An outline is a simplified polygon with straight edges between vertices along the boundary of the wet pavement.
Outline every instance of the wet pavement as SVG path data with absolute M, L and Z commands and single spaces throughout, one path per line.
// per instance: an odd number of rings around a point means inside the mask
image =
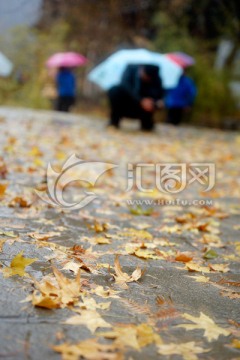
M 106 128 L 105 121 L 84 116 L 18 109 L 0 108 L 1 145 L 0 184 L 1 203 L 0 222 L 0 281 L 1 285 L 0 306 L 0 358 L 15 359 L 78 359 L 72 348 L 62 355 L 52 348 L 60 344 L 76 344 L 91 338 L 113 347 L 105 353 L 99 350 L 96 356 L 91 350 L 83 359 L 193 359 L 240 359 L 239 265 L 240 243 L 240 133 L 185 127 L 176 128 L 158 124 L 153 134 L 138 132 L 138 122 L 125 122 L 121 131 Z M 64 198 L 68 203 L 81 201 L 84 192 L 94 192 L 98 197 L 84 208 L 74 210 L 48 204 L 39 198 L 35 190 L 43 191 L 47 190 L 46 175 L 47 164 L 51 163 L 55 172 L 60 174 L 65 161 L 73 154 L 86 161 L 98 161 L 117 164 L 116 168 L 108 170 L 97 181 L 95 185 L 80 181 L 70 182 L 64 191 Z M 180 164 L 212 163 L 216 165 L 216 179 L 214 187 L 205 193 L 206 182 L 189 184 L 184 191 L 174 193 L 156 191 L 156 176 L 153 164 Z M 52 309 L 34 305 L 32 296 L 37 287 L 36 283 L 47 279 L 54 282 L 52 266 L 57 267 L 68 279 L 74 279 L 81 268 L 81 292 L 77 303 Z M 88 323 L 73 325 L 63 323 L 77 313 L 82 315 L 94 309 L 109 325 L 108 329 L 101 326 L 91 333 Z M 25 269 L 26 275 L 6 277 L 4 272 L 16 255 L 23 251 L 24 257 L 38 259 Z M 127 192 L 127 165 L 131 164 L 131 169 L 135 169 L 141 164 L 152 164 L 141 176 L 141 187 L 154 191 L 140 191 L 135 179 L 131 190 Z M 116 254 L 124 272 L 131 275 L 138 265 L 143 271 L 140 278 L 125 285 L 119 285 L 113 275 L 117 276 Z M 142 324 L 147 324 L 149 332 L 134 337 L 137 345 L 123 337 L 106 333 L 121 328 L 130 333 Z M 204 322 L 194 322 L 186 318 L 186 314 L 199 318 L 201 313 L 207 315 Z M 167 344 L 175 344 L 174 350 L 165 348 Z M 111 302 L 110 307 L 98 305 L 107 302 Z M 191 329 L 184 326 L 198 324 Z M 182 350 L 182 344 L 186 344 L 187 350 Z M 157 341 L 153 333 L 159 336 Z

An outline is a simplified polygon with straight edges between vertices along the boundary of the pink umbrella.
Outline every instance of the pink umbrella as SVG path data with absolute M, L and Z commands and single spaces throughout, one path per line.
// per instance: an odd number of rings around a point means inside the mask
M 73 67 L 80 66 L 86 64 L 87 60 L 84 56 L 75 52 L 65 52 L 61 53 L 57 53 L 53 55 L 47 60 L 46 65 L 49 67 Z
M 191 66 L 195 64 L 195 59 L 190 56 L 184 53 L 180 52 L 175 52 L 173 53 L 169 53 L 165 55 L 174 62 L 176 63 L 183 68 L 185 68 L 189 66 Z

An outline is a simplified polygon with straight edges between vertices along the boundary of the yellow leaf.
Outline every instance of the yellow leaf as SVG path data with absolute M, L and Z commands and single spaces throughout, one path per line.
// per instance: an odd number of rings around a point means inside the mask
M 231 342 L 231 346 L 235 348 L 240 349 L 240 340 L 238 339 L 233 339 L 232 344 Z
M 77 303 L 81 294 L 80 269 L 75 279 L 69 279 L 62 274 L 57 268 L 53 267 L 53 273 L 55 277 L 56 285 L 49 281 L 47 276 L 45 280 L 40 283 L 36 282 L 35 283 L 36 290 L 32 293 L 32 301 L 33 305 L 41 307 L 52 308 L 58 307 L 63 308 L 67 306 L 73 305 Z
M 81 309 L 94 310 L 98 309 L 105 310 L 109 309 L 111 302 L 109 302 L 97 303 L 94 298 L 86 297 L 82 297 L 82 302 L 78 304 Z M 82 310 L 80 310 L 76 309 L 75 311 L 80 313 L 81 315 Z
M 5 192 L 7 188 L 8 184 L 6 184 L 0 183 L 0 197 L 3 197 L 5 194 Z
M 33 162 L 35 166 L 40 167 L 44 166 L 44 164 L 45 164 L 43 160 L 38 157 L 36 158 L 35 158 Z
M 6 242 L 6 240 L 0 239 L 0 253 L 2 251 L 4 243 Z
M 64 265 L 63 270 L 68 270 L 72 271 L 76 276 L 78 274 L 80 267 L 81 269 L 81 264 L 79 263 L 75 263 L 74 261 L 70 261 L 68 262 Z
M 131 228 L 127 229 L 125 229 L 127 230 L 118 234 L 118 235 L 122 237 L 129 237 L 138 239 L 142 240 L 146 239 L 147 240 L 152 240 L 153 236 L 148 231 L 144 230 L 139 230 Z
M 140 258 L 147 259 L 162 259 L 163 257 L 156 255 L 157 254 L 153 251 L 154 250 L 144 249 L 139 248 L 134 251 L 134 255 Z
M 35 258 L 24 258 L 23 255 L 23 251 L 21 252 L 15 256 L 11 262 L 10 267 L 7 267 L 3 269 L 4 278 L 5 277 L 10 277 L 15 275 L 24 276 L 28 276 L 28 275 L 25 271 L 25 267 L 33 263 L 37 260 L 39 259 Z
M 128 325 L 123 325 L 114 327 L 112 331 L 106 332 L 102 332 L 97 334 L 98 336 L 102 336 L 108 339 L 115 339 L 114 343 L 118 346 L 123 347 L 129 347 L 139 351 L 143 347 L 147 346 L 154 343 L 158 345 L 162 344 L 162 341 L 159 335 L 153 331 L 152 327 L 145 323 L 144 323 L 137 326 L 132 324 Z
M 0 235 L 3 235 L 9 237 L 15 238 L 18 236 L 12 231 L 4 231 L 0 230 Z
M 35 306 L 44 308 L 49 309 L 55 309 L 60 307 L 59 303 L 57 298 L 52 297 L 44 296 L 41 294 L 40 293 L 38 294 L 35 293 L 32 297 L 32 304 Z
M 210 278 L 202 275 L 197 275 L 199 276 L 187 276 L 189 277 L 197 282 L 201 282 L 205 283 L 209 282 Z
M 77 315 L 70 318 L 65 321 L 64 323 L 70 325 L 84 325 L 93 333 L 95 332 L 97 328 L 101 327 L 106 328 L 110 328 L 113 326 L 112 325 L 108 323 L 99 315 L 97 311 L 93 310 L 82 310 L 81 315 Z
M 108 238 L 104 237 L 96 237 L 95 239 L 94 237 L 94 242 L 97 244 L 111 244 L 111 242 Z
M 219 335 L 229 336 L 232 333 L 226 329 L 222 328 L 215 324 L 213 320 L 203 313 L 201 312 L 199 317 L 195 317 L 190 315 L 186 313 L 182 315 L 184 318 L 188 320 L 193 322 L 195 324 L 185 324 L 177 325 L 177 327 L 182 327 L 186 329 L 186 330 L 203 329 L 204 331 L 204 335 L 207 339 L 209 342 L 218 339 Z
M 198 272 L 209 273 L 210 271 L 209 267 L 199 265 L 199 264 L 193 262 L 189 262 L 185 265 L 187 270 L 191 272 Z
M 152 327 L 145 323 L 144 323 L 137 326 L 137 336 L 140 347 L 144 347 L 153 343 L 154 343 L 157 345 L 163 344 L 160 336 L 153 331 Z
M 105 338 L 110 339 L 115 339 L 114 343 L 118 346 L 123 347 L 128 347 L 132 348 L 136 350 L 140 350 L 140 346 L 137 339 L 137 328 L 133 325 L 121 327 L 114 327 L 114 330 L 112 331 L 102 333 L 98 333 L 98 335 L 104 336 Z
M 117 298 L 120 296 L 116 295 L 120 292 L 118 291 L 116 291 L 110 288 L 109 288 L 105 290 L 103 287 L 104 286 L 97 286 L 96 288 L 92 290 L 92 292 L 99 296 L 103 297 L 104 298 L 109 298 L 109 297 L 113 298 Z
M 31 150 L 30 150 L 28 154 L 31 156 L 42 156 L 43 154 L 40 149 L 36 146 L 33 146 Z
M 61 160 L 65 160 L 66 158 L 66 153 L 59 151 L 55 154 L 55 156 L 56 158 L 61 161 Z
M 28 236 L 35 239 L 39 241 L 45 241 L 52 237 L 56 236 L 60 236 L 61 234 L 60 232 L 56 232 L 52 231 L 53 232 L 50 232 L 42 234 L 34 232 L 35 233 L 28 233 Z
M 79 360 L 80 357 L 89 360 L 123 360 L 124 358 L 122 354 L 120 353 L 118 348 L 114 345 L 99 344 L 95 339 L 90 339 L 74 344 L 64 343 L 60 345 L 52 346 L 52 349 L 62 354 L 64 360 Z
M 116 275 L 114 274 L 112 274 L 114 277 L 116 284 L 120 285 L 123 288 L 128 288 L 127 284 L 125 283 L 136 281 L 142 276 L 142 271 L 138 266 L 135 270 L 130 276 L 122 271 L 118 256 L 116 256 L 114 264 L 114 267 Z
M 196 346 L 195 342 L 186 342 L 188 343 L 183 343 L 179 344 L 173 343 L 161 345 L 158 345 L 158 353 L 162 355 L 168 356 L 173 355 L 181 355 L 184 360 L 196 360 L 198 359 L 197 354 L 201 354 L 205 352 L 210 351 L 204 349 L 199 346 Z
M 223 272 L 224 273 L 229 271 L 230 269 L 229 270 L 228 264 L 209 264 L 209 267 L 211 271 Z

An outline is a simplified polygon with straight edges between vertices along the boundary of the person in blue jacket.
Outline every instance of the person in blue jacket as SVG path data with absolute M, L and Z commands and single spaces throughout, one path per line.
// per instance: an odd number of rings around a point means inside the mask
M 185 70 L 179 80 L 178 85 L 174 88 L 167 91 L 165 99 L 165 106 L 167 109 L 167 122 L 172 124 L 176 126 L 179 125 L 183 118 L 184 112 L 189 111 L 193 105 L 197 92 L 196 86 L 193 80 L 188 76 L 187 76 Z
M 56 110 L 60 111 L 67 112 L 69 111 L 71 106 L 75 103 L 76 89 L 76 80 L 74 75 L 71 70 L 71 69 L 64 67 L 60 67 L 56 79 L 57 94 L 58 94 L 56 106 Z

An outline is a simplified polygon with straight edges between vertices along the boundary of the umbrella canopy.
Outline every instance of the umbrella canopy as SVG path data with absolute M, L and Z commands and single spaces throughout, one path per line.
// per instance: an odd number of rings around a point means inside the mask
M 1 76 L 5 77 L 10 75 L 13 69 L 13 65 L 9 59 L 3 54 L 0 51 L 0 76 Z
M 180 52 L 176 52 L 172 53 L 166 54 L 167 57 L 174 62 L 183 68 L 185 68 L 191 66 L 195 64 L 195 62 L 194 58 L 184 53 Z
M 105 90 L 111 89 L 111 87 L 120 83 L 124 71 L 129 64 L 141 64 L 143 65 L 150 64 L 159 66 L 160 70 L 160 77 L 162 78 L 163 86 L 166 89 L 175 87 L 177 85 L 179 78 L 182 73 L 182 68 L 177 64 L 172 61 L 165 55 L 153 52 L 143 49 L 136 49 L 132 50 L 121 50 L 117 52 L 112 55 L 99 65 L 91 71 L 88 75 L 88 79 L 98 85 Z
M 86 64 L 87 60 L 84 56 L 75 52 L 63 52 L 61 53 L 57 53 L 50 57 L 47 61 L 46 65 L 49 67 L 74 67 L 81 66 L 85 64 Z

